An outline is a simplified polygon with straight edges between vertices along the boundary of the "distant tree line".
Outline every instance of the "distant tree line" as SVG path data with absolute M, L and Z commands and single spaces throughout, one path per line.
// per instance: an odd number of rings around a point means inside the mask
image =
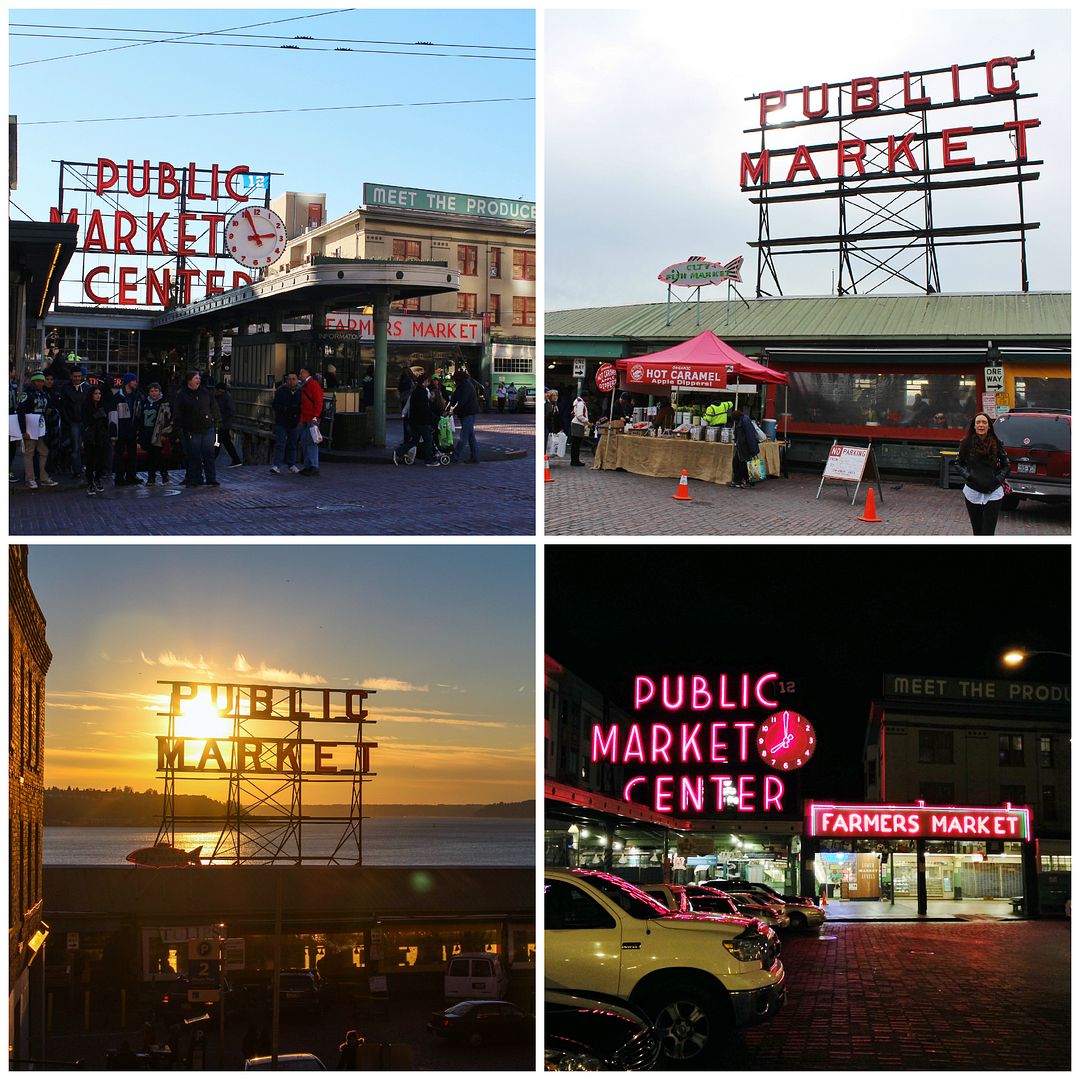
M 50 826 L 110 825 L 143 827 L 159 823 L 162 815 L 162 793 L 152 787 L 140 792 L 126 786 L 106 790 L 52 787 L 45 790 L 44 824 Z M 535 814 L 535 800 L 491 804 L 364 804 L 364 814 L 373 817 L 439 817 L 532 818 Z M 203 795 L 176 794 L 175 810 L 178 817 L 193 816 L 224 817 L 226 808 L 224 803 Z M 304 813 L 314 815 L 347 812 L 347 806 L 308 804 Z

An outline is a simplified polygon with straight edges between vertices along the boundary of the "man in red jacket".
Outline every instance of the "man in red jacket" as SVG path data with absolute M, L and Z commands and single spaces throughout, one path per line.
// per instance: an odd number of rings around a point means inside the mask
M 313 436 L 317 430 L 323 407 L 323 389 L 309 367 L 301 366 L 299 372 L 301 383 L 300 406 L 300 440 L 303 464 L 300 474 L 309 476 L 319 475 L 318 444 Z

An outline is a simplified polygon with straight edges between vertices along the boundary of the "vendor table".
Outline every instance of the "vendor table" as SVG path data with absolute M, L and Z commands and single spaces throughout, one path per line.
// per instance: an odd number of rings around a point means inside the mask
M 621 469 L 641 475 L 678 478 L 684 469 L 690 478 L 716 483 L 730 483 L 733 478 L 732 465 L 735 447 L 733 443 L 707 442 L 683 439 L 651 437 L 604 433 L 597 447 L 593 467 L 599 469 Z M 780 444 L 774 440 L 760 443 L 760 451 L 769 477 L 780 476 Z

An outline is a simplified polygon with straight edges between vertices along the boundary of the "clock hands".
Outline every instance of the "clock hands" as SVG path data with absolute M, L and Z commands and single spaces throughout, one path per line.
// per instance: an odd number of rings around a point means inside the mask
M 254 239 L 257 245 L 261 248 L 262 242 L 260 236 L 257 232 L 257 226 L 249 210 L 245 209 L 243 214 L 247 219 L 253 233 L 249 237 L 249 239 Z
M 794 742 L 794 735 L 790 733 L 787 733 L 779 744 L 771 748 L 770 753 L 774 754 L 779 751 L 787 749 Z

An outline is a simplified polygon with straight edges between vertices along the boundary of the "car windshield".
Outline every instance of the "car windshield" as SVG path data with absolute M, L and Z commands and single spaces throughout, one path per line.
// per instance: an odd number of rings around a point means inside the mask
M 1006 447 L 1022 451 L 1029 449 L 1052 451 L 1071 451 L 1071 422 L 1068 416 L 1030 416 L 1019 413 L 1010 413 L 996 419 L 995 431 Z
M 469 1001 L 463 1001 L 445 1010 L 445 1015 L 452 1016 L 460 1016 L 468 1014 L 475 1007 L 475 1002 Z
M 655 900 L 630 883 L 606 874 L 589 874 L 583 876 L 591 885 L 601 891 L 634 918 L 645 919 L 652 919 L 673 914 L 666 906 Z

